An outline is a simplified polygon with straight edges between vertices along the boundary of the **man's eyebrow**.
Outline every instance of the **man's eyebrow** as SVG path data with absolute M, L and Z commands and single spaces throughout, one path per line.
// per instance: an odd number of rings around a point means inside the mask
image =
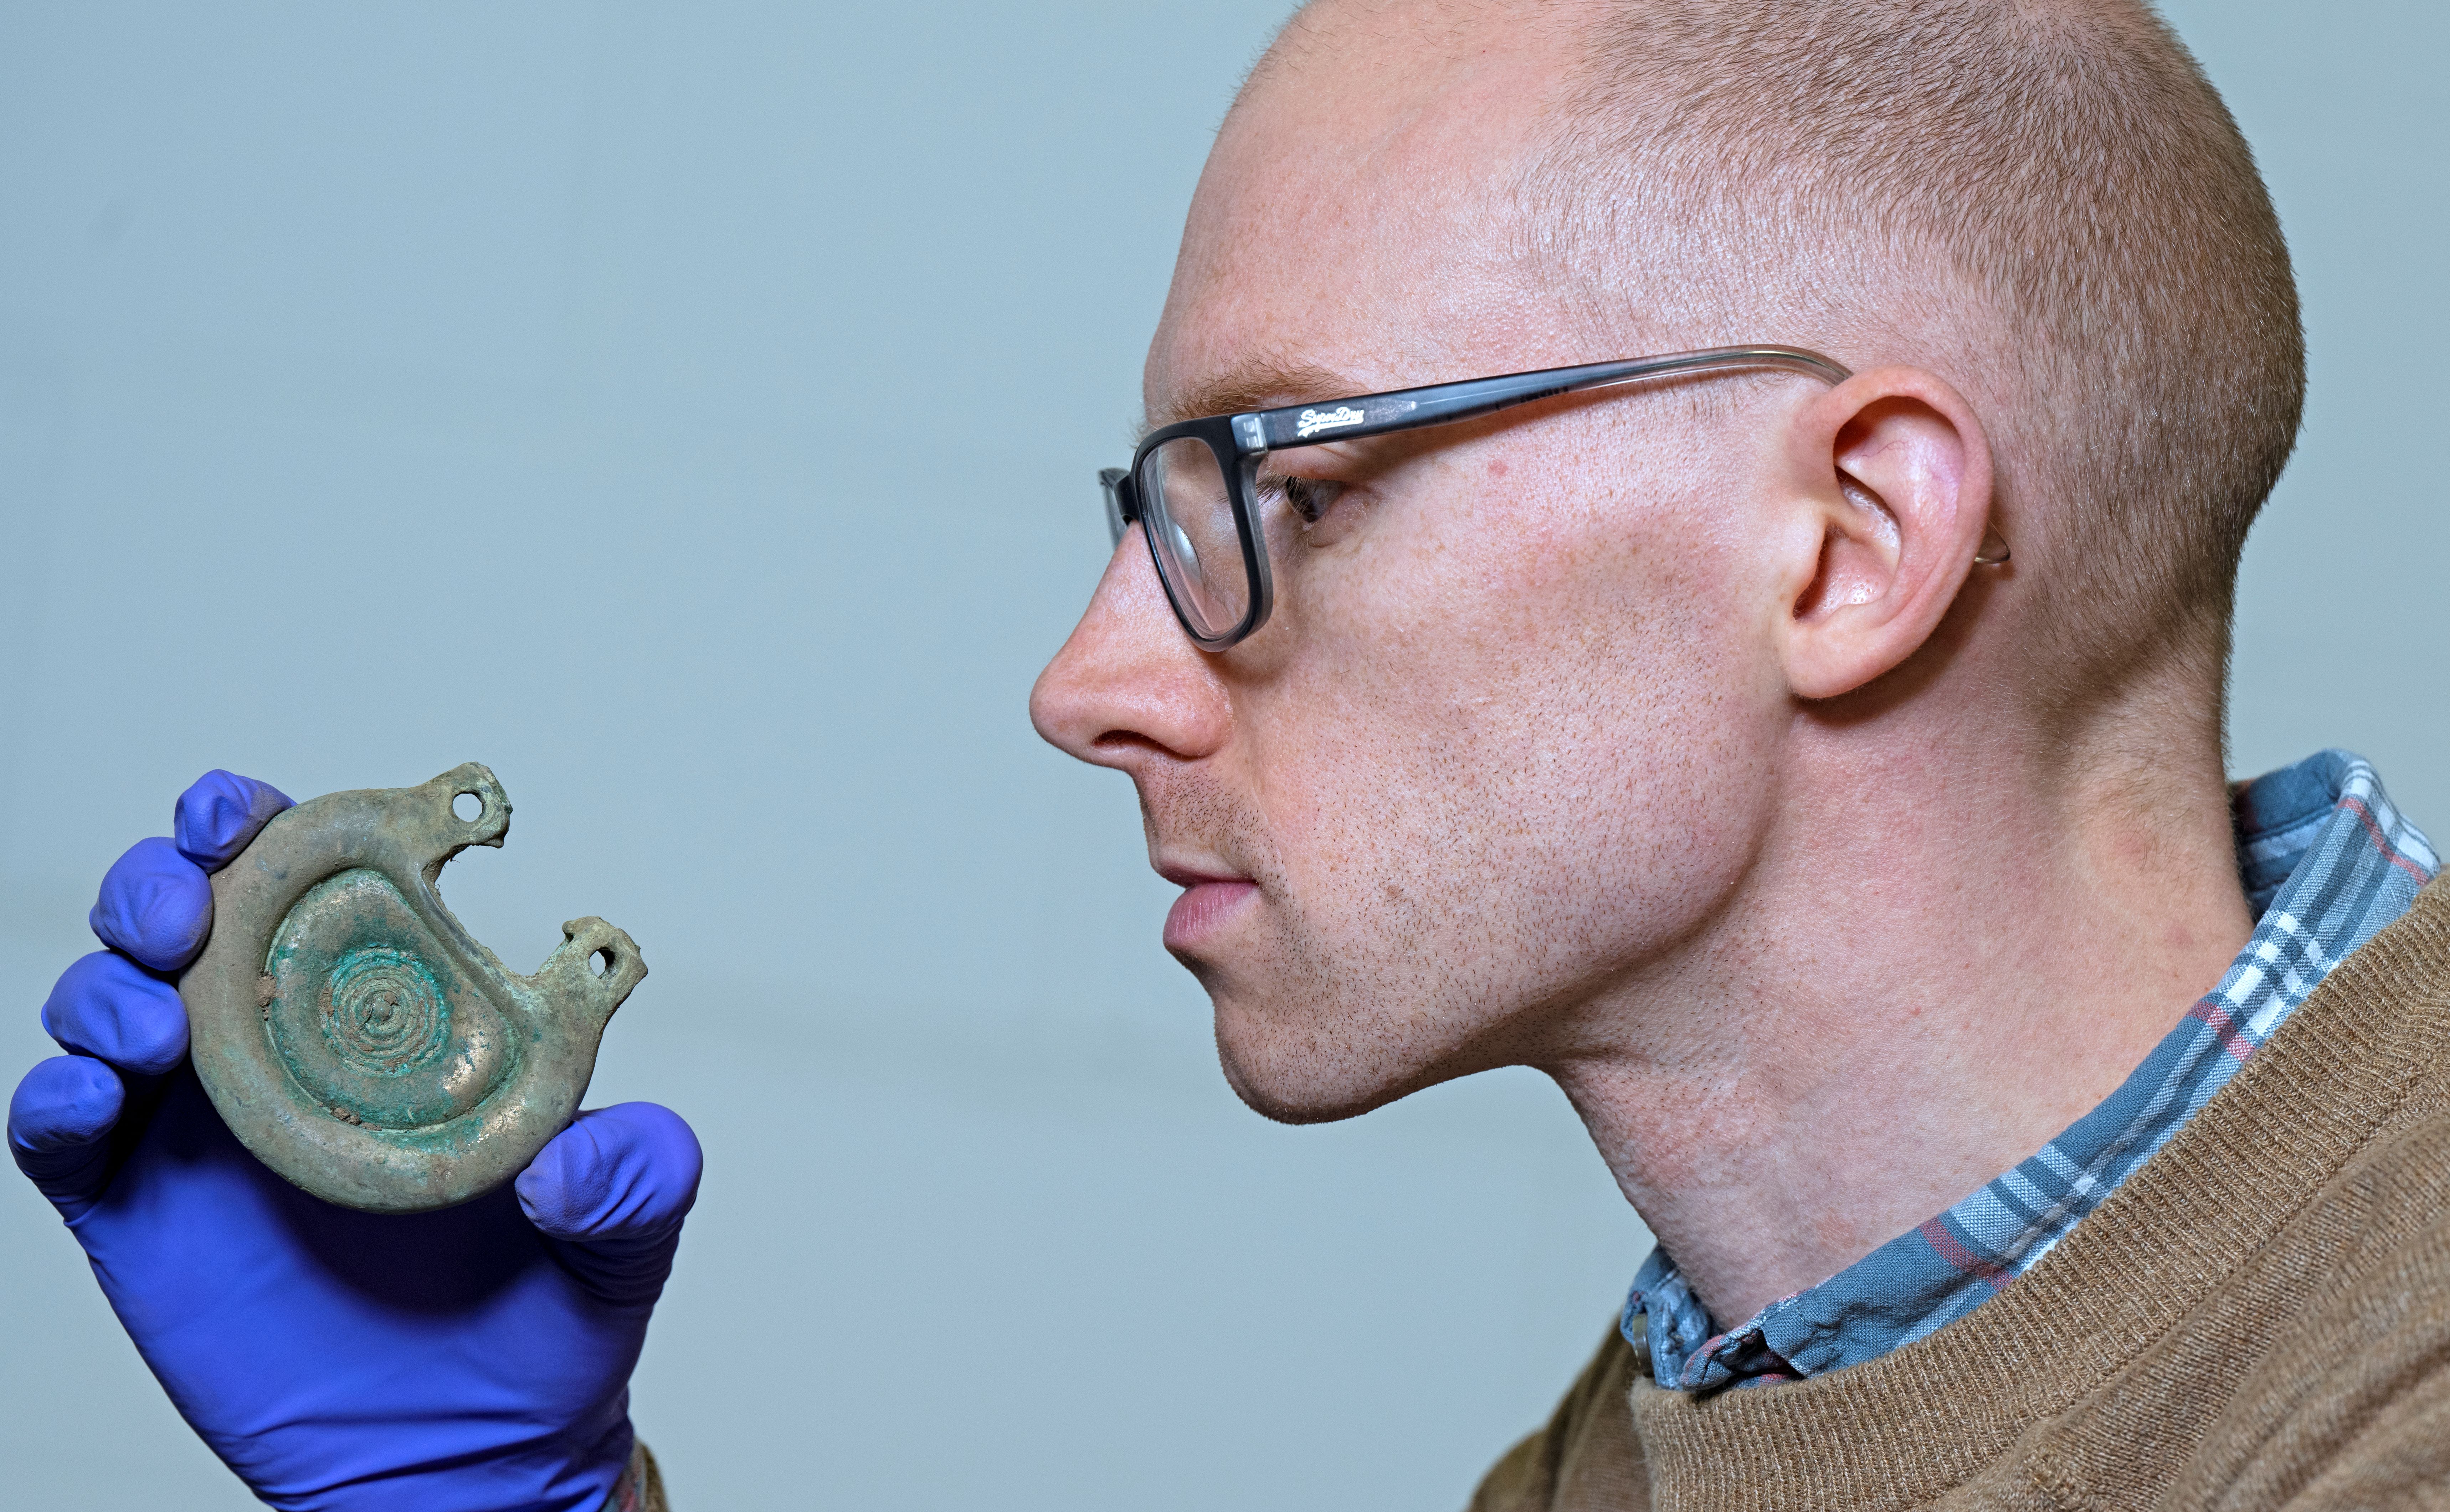
M 1256 411 L 1308 401 L 1351 397 L 1358 392 L 1351 378 L 1315 365 L 1252 359 L 1243 361 L 1176 395 L 1148 417 L 1146 431 L 1187 419 Z

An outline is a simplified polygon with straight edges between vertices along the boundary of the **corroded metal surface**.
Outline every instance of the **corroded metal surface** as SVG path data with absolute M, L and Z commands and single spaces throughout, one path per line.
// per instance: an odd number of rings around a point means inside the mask
M 511 1180 L 574 1115 L 590 1079 L 604 1025 L 647 971 L 630 936 L 597 918 L 565 923 L 564 941 L 533 976 L 513 975 L 447 911 L 435 889 L 443 863 L 466 846 L 503 844 L 512 808 L 494 774 L 472 762 L 418 787 L 338 792 L 278 814 L 236 860 L 213 876 L 214 920 L 206 948 L 182 979 L 195 1069 L 225 1123 L 264 1164 L 309 1192 L 347 1207 L 377 1212 L 417 1212 L 463 1202 Z

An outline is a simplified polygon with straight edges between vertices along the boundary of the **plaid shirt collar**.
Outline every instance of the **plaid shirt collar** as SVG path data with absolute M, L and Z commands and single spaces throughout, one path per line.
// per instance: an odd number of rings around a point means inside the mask
M 1890 1242 L 1823 1283 L 1775 1303 L 1737 1328 L 1719 1330 L 1662 1248 L 1654 1250 L 1637 1276 L 1623 1316 L 1623 1329 L 1661 1384 L 1694 1391 L 1769 1385 L 1866 1362 L 1957 1319 L 2021 1275 L 2176 1133 L 2345 957 L 2400 916 L 2440 867 L 2430 843 L 2391 804 L 2367 762 L 2334 749 L 2237 787 L 2232 802 L 2242 879 L 2259 924 L 2226 974 L 2110 1096 L 2032 1157 L 1915 1230 Z

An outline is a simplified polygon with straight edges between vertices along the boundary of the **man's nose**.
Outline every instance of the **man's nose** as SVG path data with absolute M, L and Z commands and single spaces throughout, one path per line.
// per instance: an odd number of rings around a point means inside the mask
M 1031 721 L 1043 739 L 1084 762 L 1135 772 L 1148 758 L 1160 755 L 1187 761 L 1200 759 L 1220 749 L 1232 726 L 1232 704 L 1212 658 L 1196 648 L 1176 619 L 1137 525 L 1133 527 L 1117 550 L 1079 624 L 1039 678 L 1031 695 Z

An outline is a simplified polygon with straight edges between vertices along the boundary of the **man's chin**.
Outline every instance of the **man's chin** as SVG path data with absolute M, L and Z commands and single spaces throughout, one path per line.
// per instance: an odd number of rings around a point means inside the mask
M 1343 1048 L 1308 1041 L 1296 1046 L 1267 1042 L 1268 1036 L 1254 1044 L 1233 1031 L 1220 1012 L 1217 1024 L 1219 1065 L 1230 1087 L 1248 1107 L 1273 1121 L 1292 1125 L 1328 1123 L 1351 1118 L 1390 1103 L 1442 1076 L 1390 1076 Z

